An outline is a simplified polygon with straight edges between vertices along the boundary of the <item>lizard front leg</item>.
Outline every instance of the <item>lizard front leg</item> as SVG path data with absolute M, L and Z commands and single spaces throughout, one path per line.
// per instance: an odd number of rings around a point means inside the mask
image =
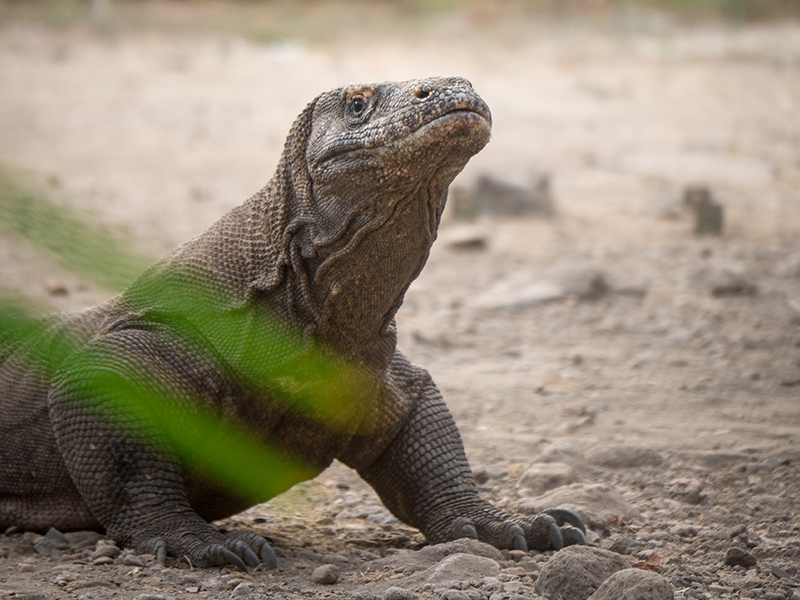
M 49 397 L 50 415 L 58 447 L 78 491 L 95 518 L 120 545 L 155 554 L 162 564 L 167 556 L 186 559 L 194 566 L 232 565 L 242 570 L 264 564 L 275 567 L 274 553 L 263 538 L 249 534 L 224 535 L 197 514 L 188 501 L 183 467 L 170 446 L 156 431 L 153 420 L 161 403 L 185 403 L 187 412 L 201 402 L 211 409 L 215 402 L 214 393 L 222 384 L 212 361 L 196 352 L 177 337 L 164 332 L 126 330 L 102 336 L 73 358 L 57 376 Z M 184 423 L 174 422 L 171 427 L 186 427 Z M 150 407 L 140 403 L 149 396 Z
M 432 544 L 464 537 L 476 538 L 502 549 L 538 550 L 559 549 L 565 545 L 586 544 L 584 524 L 574 513 L 560 509 L 534 517 L 514 515 L 498 509 L 479 496 L 456 425 L 438 390 L 428 374 L 404 361 L 403 370 L 398 374 L 407 381 L 401 388 L 415 395 L 410 413 L 398 433 L 379 457 L 366 467 L 359 469 L 361 476 L 372 485 L 388 508 L 401 520 L 420 529 Z M 407 378 L 412 369 L 418 380 L 410 383 Z

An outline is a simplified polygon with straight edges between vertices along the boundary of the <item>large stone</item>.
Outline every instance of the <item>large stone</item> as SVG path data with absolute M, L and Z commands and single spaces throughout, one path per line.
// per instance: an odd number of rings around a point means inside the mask
M 419 600 L 419 596 L 411 591 L 403 588 L 393 586 L 386 589 L 383 595 L 383 600 Z
M 61 532 L 51 527 L 44 536 L 38 540 L 34 547 L 37 552 L 41 554 L 46 554 L 53 551 L 60 551 L 69 549 L 71 545 L 68 539 Z
M 448 205 L 456 218 L 471 219 L 483 214 L 502 216 L 515 216 L 530 215 L 551 216 L 555 214 L 555 206 L 551 192 L 550 178 L 548 174 L 533 172 L 523 176 L 503 176 L 482 174 L 472 189 L 451 188 Z
M 479 580 L 485 577 L 496 577 L 500 571 L 498 563 L 492 559 L 468 554 L 454 554 L 447 557 L 437 564 L 428 578 L 429 583 L 440 583 L 454 581 L 458 582 Z
M 648 466 L 660 466 L 665 460 L 657 449 L 646 445 L 624 444 L 617 444 L 598 448 L 589 452 L 586 458 L 589 463 L 602 467 L 613 468 L 632 468 Z
M 538 463 L 533 465 L 524 472 L 520 478 L 519 483 L 520 488 L 526 490 L 535 495 L 540 495 L 552 489 L 575 482 L 577 477 L 575 469 L 570 465 L 558 462 L 550 463 Z
M 622 556 L 606 550 L 585 546 L 570 546 L 556 553 L 542 568 L 535 586 L 535 592 L 551 600 L 586 600 L 596 592 L 603 582 L 617 572 L 630 567 L 629 563 Z
M 325 564 L 318 567 L 312 572 L 311 577 L 312 582 L 319 584 L 328 585 L 336 583 L 338 581 L 340 574 L 338 568 L 332 564 Z
M 638 569 L 624 569 L 615 573 L 605 580 L 595 593 L 590 596 L 588 600 L 672 600 L 674 596 L 673 588 L 667 580 L 658 574 Z
M 713 470 L 719 470 L 732 467 L 740 464 L 743 465 L 753 460 L 752 456 L 739 452 L 717 451 L 696 451 L 681 453 L 681 458 L 695 462 Z
M 570 485 L 559 487 L 541 496 L 520 501 L 518 505 L 518 511 L 529 514 L 539 514 L 547 509 L 558 508 L 565 508 L 575 512 L 592 528 L 602 530 L 607 529 L 607 524 L 617 520 L 632 521 L 642 518 L 640 512 L 628 503 L 614 489 L 602 484 L 575 483 Z
M 491 310 L 515 310 L 568 298 L 574 298 L 582 300 L 596 300 L 611 290 L 606 273 L 594 267 L 578 265 L 568 265 L 551 269 L 540 275 L 536 276 L 523 271 L 517 272 L 497 283 L 475 298 L 473 305 L 476 309 Z
M 586 462 L 584 454 L 578 446 L 567 442 L 552 442 L 543 448 L 536 460 L 539 463 L 546 463 L 561 462 L 572 466 L 578 468 L 584 467 Z
M 497 548 L 473 539 L 464 538 L 450 542 L 428 546 L 418 551 L 402 551 L 385 558 L 368 562 L 368 570 L 377 572 L 390 571 L 404 575 L 392 580 L 380 580 L 368 585 L 371 592 L 381 594 L 390 586 L 407 589 L 417 589 L 429 582 L 438 587 L 446 587 L 449 582 L 476 582 L 485 578 L 497 577 L 500 571 L 499 562 L 504 560 L 504 556 Z

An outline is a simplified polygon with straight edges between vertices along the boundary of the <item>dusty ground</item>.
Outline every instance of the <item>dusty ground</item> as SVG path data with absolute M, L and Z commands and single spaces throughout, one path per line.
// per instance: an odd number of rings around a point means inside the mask
M 308 45 L 299 38 L 258 45 L 229 34 L 147 31 L 108 32 L 7 20 L 0 29 L 0 163 L 34 177 L 60 198 L 134 234 L 155 257 L 197 233 L 269 180 L 291 120 L 317 92 L 346 83 L 453 73 L 469 77 L 493 110 L 494 139 L 457 182 L 467 188 L 481 172 L 511 177 L 532 169 L 551 173 L 558 212 L 554 219 L 483 219 L 474 224 L 487 244 L 484 250 L 460 250 L 447 241 L 461 224 L 448 219 L 426 269 L 410 291 L 398 319 L 404 352 L 431 371 L 457 418 L 473 465 L 484 472 L 486 495 L 514 510 L 532 509 L 550 488 L 579 496 L 594 482 L 612 487 L 636 513 L 611 512 L 593 522 L 595 544 L 624 553 L 635 565 L 662 573 L 684 598 L 800 598 L 800 82 L 800 25 L 784 24 L 732 29 L 713 24 L 690 28 L 638 13 L 604 26 L 521 18 L 486 23 L 477 15 L 446 14 L 424 22 L 416 34 L 371 35 L 352 31 Z M 256 528 L 274 541 L 282 569 L 245 575 L 177 566 L 164 569 L 132 558 L 92 563 L 93 540 L 71 540 L 73 549 L 36 552 L 34 534 L 0 536 L 0 597 L 126 599 L 146 593 L 176 598 L 221 597 L 248 593 L 284 596 L 375 595 L 410 570 L 374 561 L 399 555 L 423 541 L 414 531 L 394 522 L 355 475 L 339 465 L 284 497 L 229 522 Z M 108 293 L 85 285 L 15 238 L 0 236 L 0 279 L 59 310 L 101 301 Z M 534 282 L 565 266 L 600 268 L 612 290 L 593 302 L 575 298 L 495 309 L 477 301 L 510 280 Z M 726 228 L 722 237 L 696 237 L 677 199 L 686 183 L 706 183 L 726 209 Z M 464 588 L 476 597 L 533 597 L 536 568 L 501 562 L 504 593 L 491 583 Z M 324 562 L 337 564 L 342 577 L 333 587 L 310 582 L 310 572 Z M 732 546 L 747 549 L 759 563 L 749 568 L 723 565 Z M 727 281 L 745 282 L 737 294 L 712 294 Z M 417 582 L 429 597 L 447 590 Z M 590 518 L 601 508 L 574 501 Z

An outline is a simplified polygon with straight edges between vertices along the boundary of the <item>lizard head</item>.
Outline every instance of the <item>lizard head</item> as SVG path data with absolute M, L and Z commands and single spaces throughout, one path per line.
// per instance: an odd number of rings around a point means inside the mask
M 303 309 L 311 312 L 319 334 L 331 341 L 336 337 L 338 346 L 365 350 L 368 339 L 387 331 L 408 287 L 421 271 L 435 238 L 450 183 L 472 157 L 488 143 L 491 132 L 491 113 L 469 82 L 462 78 L 432 78 L 405 82 L 346 86 L 320 95 L 305 108 L 291 129 L 274 183 L 280 216 L 270 221 L 282 249 L 282 263 L 289 265 L 302 283 Z
M 351 201 L 365 201 L 388 203 L 424 188 L 441 202 L 449 184 L 470 158 L 484 147 L 490 138 L 491 118 L 489 109 L 467 80 L 453 77 L 364 85 L 350 85 L 322 95 L 316 100 L 306 152 L 307 164 L 316 195 L 323 198 L 338 198 Z

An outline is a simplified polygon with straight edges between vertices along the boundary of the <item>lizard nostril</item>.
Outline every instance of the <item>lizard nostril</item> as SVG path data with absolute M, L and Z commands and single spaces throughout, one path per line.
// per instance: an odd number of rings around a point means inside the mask
M 422 88 L 418 88 L 414 93 L 415 96 L 420 99 L 424 99 L 428 97 L 430 95 L 430 91 L 426 89 Z

